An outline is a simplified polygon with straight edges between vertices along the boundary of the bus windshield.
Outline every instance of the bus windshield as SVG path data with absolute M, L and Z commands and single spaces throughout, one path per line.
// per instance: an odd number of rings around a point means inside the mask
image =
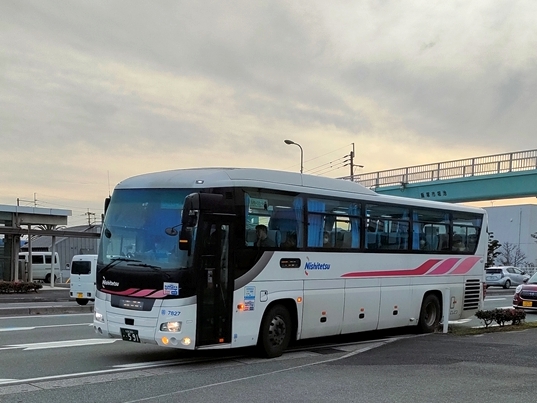
M 178 235 L 173 231 L 165 231 L 172 227 L 180 228 L 182 207 L 185 197 L 192 191 L 185 189 L 115 189 L 105 217 L 99 249 L 99 264 L 106 265 L 121 259 L 126 267 L 138 267 L 142 265 L 150 265 L 163 270 L 169 270 L 190 267 L 188 251 L 180 251 L 178 247 Z

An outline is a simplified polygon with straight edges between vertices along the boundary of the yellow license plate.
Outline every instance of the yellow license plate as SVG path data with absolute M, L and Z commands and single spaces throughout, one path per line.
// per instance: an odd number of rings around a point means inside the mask
M 83 293 L 79 292 L 78 294 L 77 292 L 77 298 L 83 298 Z
M 523 301 L 522 304 L 522 306 L 527 307 L 532 307 L 532 302 L 530 301 Z

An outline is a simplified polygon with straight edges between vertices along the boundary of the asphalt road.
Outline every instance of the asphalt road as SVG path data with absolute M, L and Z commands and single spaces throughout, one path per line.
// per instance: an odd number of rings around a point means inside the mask
M 242 401 L 285 402 L 374 402 L 426 403 L 531 401 L 534 395 L 533 378 L 535 373 L 534 362 L 537 350 L 534 342 L 537 330 L 467 336 L 444 334 L 417 335 L 405 334 L 355 341 L 333 339 L 323 344 L 301 344 L 277 359 L 258 359 L 251 350 L 186 353 L 180 351 L 119 341 L 103 344 L 81 343 L 89 338 L 89 315 L 21 317 L 16 324 L 19 328 L 5 327 L 14 320 L 6 317 L 0 320 L 0 396 L 0 402 L 37 403 L 108 402 L 113 403 L 142 402 L 155 403 L 159 402 L 234 403 Z M 74 345 L 72 340 L 78 340 L 80 344 Z

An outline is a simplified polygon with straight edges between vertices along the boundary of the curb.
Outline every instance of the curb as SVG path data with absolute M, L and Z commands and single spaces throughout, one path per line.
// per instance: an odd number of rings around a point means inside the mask
M 22 316 L 39 315 L 62 314 L 68 314 L 93 313 L 93 305 L 88 306 L 59 307 L 22 307 L 4 308 L 0 308 L 0 317 L 5 316 Z

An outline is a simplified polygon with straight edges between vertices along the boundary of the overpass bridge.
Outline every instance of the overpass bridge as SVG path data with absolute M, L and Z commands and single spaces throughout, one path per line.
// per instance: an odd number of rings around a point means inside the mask
M 355 181 L 379 193 L 398 196 L 457 203 L 466 202 L 516 198 L 537 196 L 537 149 L 507 153 L 414 166 L 361 174 Z

